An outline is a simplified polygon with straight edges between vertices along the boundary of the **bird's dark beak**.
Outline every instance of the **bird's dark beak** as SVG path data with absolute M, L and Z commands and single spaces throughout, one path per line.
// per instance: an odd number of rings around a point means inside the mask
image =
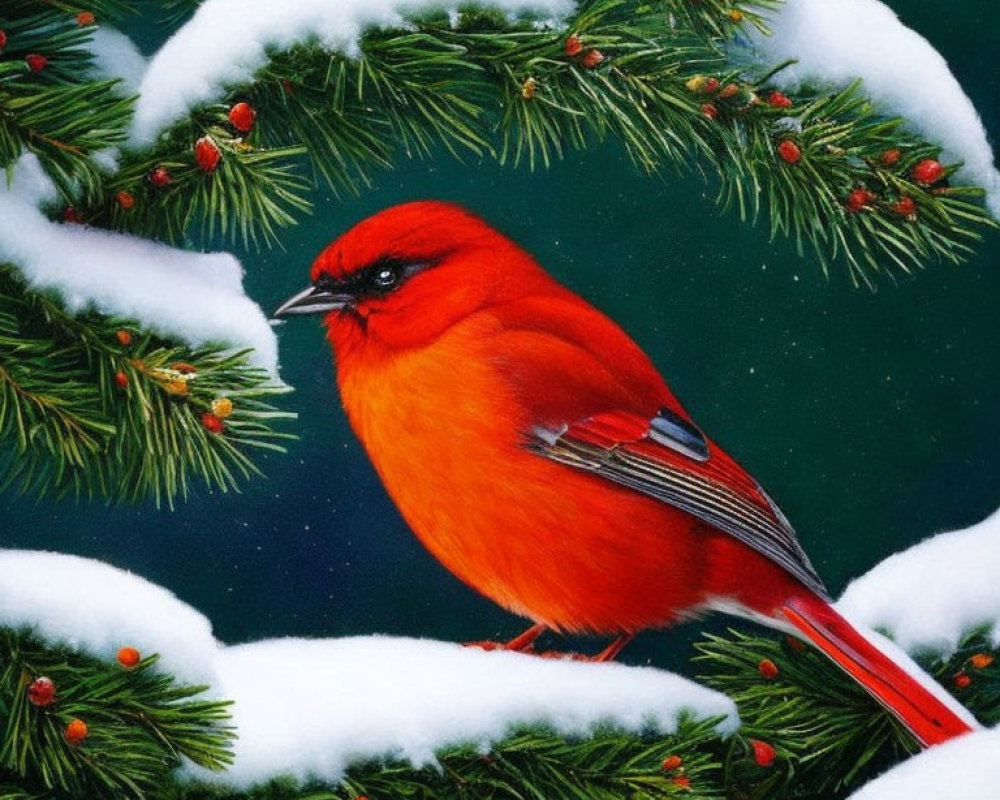
M 273 318 L 294 315 L 319 314 L 342 309 L 350 305 L 354 298 L 349 294 L 326 291 L 317 286 L 311 286 L 286 300 L 273 314 Z

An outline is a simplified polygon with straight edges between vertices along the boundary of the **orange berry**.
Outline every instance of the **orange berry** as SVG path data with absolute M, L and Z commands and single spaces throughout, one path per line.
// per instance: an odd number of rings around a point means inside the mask
M 568 57 L 574 57 L 580 54 L 583 49 L 583 40 L 576 34 L 571 34 L 565 39 L 564 50 L 564 54 Z
M 132 336 L 130 332 L 123 329 L 121 329 L 116 332 L 116 336 L 117 340 L 121 346 L 126 347 L 131 344 L 132 340 Z
M 118 203 L 122 208 L 127 210 L 132 208 L 134 206 L 135 200 L 133 195 L 127 191 L 121 190 L 116 195 L 116 199 Z
M 995 660 L 993 656 L 985 653 L 974 654 L 970 659 L 970 663 L 973 668 L 978 669 L 983 669 L 991 665 Z
M 124 389 L 128 386 L 129 382 L 129 378 L 124 371 L 119 370 L 116 373 L 114 378 L 115 382 L 119 388 Z
M 231 399 L 227 397 L 222 397 L 213 399 L 211 409 L 213 414 L 214 414 L 221 419 L 225 419 L 231 415 L 234 407 Z
M 760 661 L 758 665 L 758 671 L 763 677 L 770 680 L 776 678 L 779 673 L 778 667 L 776 665 L 772 660 L 765 658 Z
M 663 771 L 667 772 L 672 771 L 682 766 L 683 762 L 681 757 L 677 755 L 671 755 L 664 759 L 661 765 Z
M 74 746 L 78 745 L 87 737 L 89 732 L 86 723 L 82 720 L 77 718 L 72 720 L 66 727 L 64 733 L 65 737 L 70 744 Z
M 880 159 L 881 163 L 885 166 L 893 166 L 898 162 L 901 156 L 901 150 L 894 148 L 888 150 L 883 153 Z
M 797 164 L 801 159 L 801 150 L 795 142 L 789 139 L 785 139 L 777 145 L 776 151 L 784 161 L 789 164 Z
M 690 789 L 690 779 L 685 776 L 678 776 L 671 779 L 672 783 L 683 789 Z
M 126 646 L 119 649 L 117 656 L 117 660 L 121 666 L 130 669 L 136 666 L 141 660 L 141 653 L 135 648 L 130 646 Z
M 597 49 L 589 49 L 585 53 L 581 62 L 584 67 L 588 69 L 591 69 L 596 67 L 605 60 L 605 56 Z
M 84 26 L 94 25 L 96 21 L 95 15 L 93 13 L 86 11 L 77 13 L 76 18 L 77 25 Z

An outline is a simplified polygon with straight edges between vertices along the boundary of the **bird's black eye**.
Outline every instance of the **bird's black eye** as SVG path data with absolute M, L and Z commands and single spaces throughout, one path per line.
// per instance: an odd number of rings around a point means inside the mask
M 402 271 L 397 265 L 382 264 L 375 267 L 371 275 L 370 280 L 371 285 L 377 292 L 386 292 L 392 290 L 399 284 L 402 275 Z

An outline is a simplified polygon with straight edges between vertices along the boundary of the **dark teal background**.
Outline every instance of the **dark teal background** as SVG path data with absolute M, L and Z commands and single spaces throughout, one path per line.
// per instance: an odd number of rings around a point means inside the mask
M 358 199 L 342 201 L 317 195 L 315 214 L 285 236 L 285 251 L 243 255 L 249 293 L 269 310 L 306 284 L 309 264 L 321 247 L 353 223 L 390 204 L 418 198 L 442 198 L 464 203 L 533 252 L 550 271 L 616 318 L 652 356 L 697 421 L 768 487 L 800 532 L 800 538 L 833 593 L 887 555 L 935 532 L 976 522 L 1000 504 L 1000 309 L 1000 238 L 992 235 L 971 262 L 960 267 L 935 265 L 896 286 L 883 282 L 877 294 L 851 288 L 842 270 L 825 280 L 816 262 L 715 210 L 711 188 L 692 178 L 651 179 L 637 174 L 611 146 L 533 173 L 484 162 L 459 165 L 443 156 L 429 163 L 401 163 Z M 463 587 L 424 553 L 391 506 L 340 410 L 331 358 L 317 323 L 307 319 L 280 328 L 282 376 L 298 389 L 284 404 L 301 415 L 289 453 L 266 460 L 267 480 L 254 481 L 239 495 L 198 494 L 175 510 L 39 502 L 0 495 L 0 546 L 52 549 L 102 559 L 165 585 L 211 617 L 218 635 L 229 642 L 281 635 L 337 635 L 379 632 L 465 639 L 515 635 L 524 625 Z M 891 5 L 940 49 L 976 104 L 994 140 L 1000 133 L 1000 28 L 987 1 Z M 698 629 L 690 628 L 680 636 L 648 635 L 626 652 L 626 660 L 674 663 L 673 646 Z

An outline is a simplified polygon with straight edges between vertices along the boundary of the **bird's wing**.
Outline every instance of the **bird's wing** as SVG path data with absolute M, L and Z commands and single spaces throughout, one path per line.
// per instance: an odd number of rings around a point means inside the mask
M 825 588 L 798 542 L 792 526 L 759 484 L 687 419 L 665 407 L 651 419 L 628 411 L 603 412 L 558 430 L 537 426 L 530 437 L 529 448 L 545 457 L 601 477 L 681 509 L 717 529 L 727 533 L 776 562 L 814 591 L 826 597 Z

